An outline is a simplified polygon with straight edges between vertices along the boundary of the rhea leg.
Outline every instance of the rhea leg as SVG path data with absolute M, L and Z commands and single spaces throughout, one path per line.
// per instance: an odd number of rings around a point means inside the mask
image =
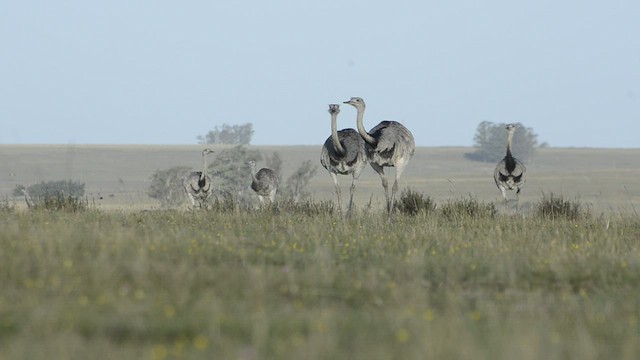
M 396 164 L 396 170 L 394 182 L 392 189 L 391 199 L 389 205 L 388 212 L 390 218 L 392 212 L 394 208 L 395 196 L 398 190 L 399 186 L 398 187 L 398 182 L 404 170 L 408 163 L 403 161 Z
M 277 190 L 278 189 L 273 189 L 269 194 L 269 199 L 271 204 L 275 203 L 275 198 Z
M 187 194 L 191 202 L 193 208 L 194 206 L 195 208 L 195 203 L 196 203 L 195 199 L 191 193 L 187 192 Z
M 338 180 L 337 174 L 330 172 L 330 174 L 334 183 L 335 188 L 337 196 L 337 203 L 339 212 L 342 214 L 342 209 L 341 192 Z
M 350 198 L 347 213 L 347 217 L 350 217 L 352 213 L 353 209 L 353 199 L 356 187 L 355 183 L 357 178 L 355 174 L 354 174 L 350 188 Z
M 501 185 L 498 185 L 499 190 L 500 190 L 504 201 L 507 202 L 506 190 L 504 186 L 500 184 Z
M 388 213 L 389 212 L 390 206 L 390 199 L 389 195 L 388 182 L 383 167 L 377 164 L 373 163 L 371 163 L 372 168 L 378 173 L 381 179 L 383 188 L 384 189 L 387 208 Z

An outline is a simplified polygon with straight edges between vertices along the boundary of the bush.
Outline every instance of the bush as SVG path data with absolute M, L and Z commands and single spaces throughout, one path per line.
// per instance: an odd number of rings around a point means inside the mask
M 32 197 L 27 194 L 27 204 L 30 210 L 36 210 L 58 211 L 73 212 L 80 212 L 85 211 L 88 207 L 88 201 L 85 197 L 84 199 L 78 196 L 71 195 L 67 195 L 62 192 L 50 193 L 45 192 L 43 195 Z
M 288 213 L 301 214 L 312 217 L 321 215 L 330 216 L 336 212 L 336 207 L 334 202 L 330 201 L 324 201 L 316 202 L 311 199 L 307 199 L 300 201 L 296 201 L 293 199 L 289 198 L 280 202 L 274 210 L 278 213 Z
M 233 194 L 235 202 L 249 203 L 255 194 L 249 189 L 252 179 L 249 165 L 246 163 L 250 160 L 258 162 L 262 160 L 263 156 L 258 150 L 250 149 L 245 146 L 239 145 L 232 148 L 226 149 L 216 152 L 216 156 L 212 163 L 208 166 L 208 173 L 212 176 L 214 184 L 214 188 L 226 192 Z
M 151 183 L 147 192 L 150 197 L 159 201 L 160 201 L 162 208 L 169 208 L 181 205 L 186 199 L 186 194 L 183 185 L 184 178 L 190 171 L 190 167 L 179 166 L 175 166 L 168 169 L 158 170 L 151 176 L 150 181 Z
M 576 200 L 572 201 L 565 199 L 562 195 L 558 196 L 551 193 L 548 196 L 543 193 L 543 197 L 536 207 L 536 214 L 540 217 L 546 219 L 556 219 L 563 218 L 569 220 L 577 220 L 588 214 L 588 210 L 583 207 L 581 203 Z
M 309 197 L 309 193 L 306 189 L 310 180 L 317 173 L 317 166 L 313 164 L 311 160 L 304 160 L 301 164 L 287 180 L 286 179 L 285 187 L 279 190 L 284 198 L 296 202 Z
M 68 180 L 60 180 L 58 181 L 50 181 L 38 183 L 25 188 L 23 185 L 18 185 L 14 188 L 13 193 L 14 196 L 22 196 L 25 189 L 32 198 L 40 197 L 45 195 L 53 196 L 59 193 L 65 194 L 69 196 L 80 197 L 84 196 L 85 192 L 85 184 Z
M 88 200 L 83 198 L 85 191 L 85 184 L 71 181 L 72 180 L 62 180 L 58 181 L 53 181 L 43 182 L 26 187 L 19 185 L 14 188 L 13 195 L 18 196 L 24 196 L 30 210 L 45 210 L 58 211 L 77 212 L 86 210 L 88 206 Z
M 498 213 L 494 202 L 486 203 L 482 203 L 472 197 L 468 199 L 454 200 L 450 200 L 441 207 L 441 213 L 447 220 L 470 218 L 494 218 Z
M 212 211 L 223 213 L 227 213 L 227 212 L 231 213 L 235 211 L 238 206 L 236 201 L 231 193 L 227 191 L 222 191 L 220 196 L 216 196 L 212 206 Z
M 419 213 L 429 214 L 435 211 L 436 206 L 432 199 L 428 196 L 425 197 L 422 193 L 407 188 L 402 191 L 399 198 L 394 205 L 395 209 L 401 213 L 407 215 L 415 216 Z
M 5 197 L 5 198 L 0 201 L 0 212 L 12 212 L 15 210 L 15 206 L 9 202 L 8 198 Z

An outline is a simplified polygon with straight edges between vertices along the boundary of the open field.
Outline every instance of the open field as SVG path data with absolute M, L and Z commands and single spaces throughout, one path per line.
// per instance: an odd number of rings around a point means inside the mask
M 155 209 L 160 204 L 146 195 L 150 177 L 156 170 L 178 165 L 192 166 L 197 169 L 201 167 L 200 146 L 90 145 L 0 145 L 0 196 L 9 194 L 16 184 L 29 185 L 43 181 L 70 179 L 84 183 L 89 196 L 101 209 Z M 595 213 L 638 212 L 640 207 L 640 149 L 548 149 L 538 149 L 534 159 L 527 164 L 528 178 L 520 200 L 524 208 L 538 200 L 543 192 L 559 194 L 571 199 L 577 198 L 592 207 Z M 465 159 L 463 154 L 474 150 L 470 148 L 418 148 L 415 156 L 402 178 L 401 189 L 408 186 L 415 190 L 429 195 L 439 203 L 451 199 L 472 196 L 482 201 L 499 201 L 499 193 L 493 182 L 493 164 L 473 162 Z M 305 160 L 312 160 L 320 168 L 308 187 L 316 200 L 334 199 L 333 184 L 328 174 L 319 164 L 320 146 L 268 146 L 252 147 L 267 155 L 277 150 L 285 161 L 283 170 L 285 178 Z M 379 177 L 368 167 L 360 178 L 355 202 L 361 206 L 371 199 L 375 206 L 382 207 L 384 200 Z M 342 177 L 343 192 L 348 192 L 349 177 Z
M 25 211 L 21 199 L 0 201 L 0 359 L 396 359 L 636 359 L 640 357 L 640 188 L 637 150 L 541 149 L 529 168 L 529 178 L 518 210 L 512 205 L 497 204 L 498 212 L 445 211 L 445 203 L 463 203 L 471 197 L 488 206 L 500 196 L 492 180 L 493 165 L 464 161 L 465 148 L 419 148 L 402 184 L 432 197 L 438 205 L 434 211 L 411 216 L 396 214 L 392 223 L 387 223 L 381 209 L 382 189 L 371 168 L 361 177 L 355 218 L 343 222 L 319 201 L 334 199 L 333 184 L 323 168 L 310 184 L 314 201 L 263 210 L 202 211 L 158 210 L 158 204 L 146 196 L 149 176 L 157 169 L 182 164 L 200 166 L 200 146 L 0 146 L 0 194 L 7 196 L 16 184 L 30 185 L 40 181 L 70 179 L 86 183 L 91 208 L 78 213 Z M 558 194 L 590 207 L 590 213 L 574 219 L 545 219 L 534 212 L 544 193 Z M 305 159 L 318 159 L 318 147 L 263 147 L 264 152 L 280 151 L 285 161 L 285 177 Z M 367 210 L 364 205 L 371 196 L 376 207 Z M 344 176 L 345 192 L 350 181 Z
M 396 216 L 394 224 L 387 224 L 383 215 L 362 213 L 347 223 L 323 212 L 310 217 L 305 211 L 232 213 L 168 211 L 121 212 L 93 210 L 77 214 L 0 210 L 0 359 L 493 359 L 638 359 L 640 352 L 640 219 L 620 214 L 606 219 L 588 217 L 573 221 L 507 215 L 481 216 L 431 214 L 414 217 Z

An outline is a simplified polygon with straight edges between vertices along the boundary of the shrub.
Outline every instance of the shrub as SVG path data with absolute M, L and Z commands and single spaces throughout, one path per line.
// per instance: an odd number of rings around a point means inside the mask
M 83 198 L 85 190 L 84 191 L 85 184 L 76 182 L 69 180 L 62 180 L 58 181 L 53 181 L 43 182 L 26 187 L 19 185 L 14 188 L 13 195 L 20 195 L 24 196 L 30 210 L 45 210 L 58 211 L 77 212 L 86 210 L 88 206 L 88 200 Z
M 9 202 L 8 198 L 6 197 L 0 201 L 0 212 L 12 212 L 15 210 L 15 206 Z
M 482 203 L 472 197 L 468 199 L 454 200 L 450 200 L 441 207 L 441 214 L 446 218 L 450 220 L 468 218 L 493 218 L 498 213 L 494 202 L 486 203 Z
M 280 189 L 280 192 L 284 198 L 296 202 L 309 197 L 309 193 L 306 189 L 310 180 L 317 173 L 317 166 L 313 165 L 312 160 L 305 160 L 286 181 L 284 187 Z
M 258 150 L 250 149 L 245 146 L 240 145 L 216 152 L 216 156 L 212 163 L 208 166 L 209 173 L 213 179 L 214 188 L 233 194 L 235 202 L 247 203 L 251 202 L 254 195 L 253 191 L 250 190 L 249 186 L 252 180 L 249 165 L 246 163 L 250 160 L 258 162 L 262 160 L 263 156 Z
M 190 168 L 182 166 L 175 166 L 168 169 L 162 170 L 158 170 L 151 176 L 150 181 L 151 182 L 147 193 L 152 198 L 158 200 L 163 208 L 169 208 L 178 206 L 186 200 L 186 194 L 183 185 L 184 178 L 189 173 Z
M 323 215 L 328 216 L 333 215 L 336 211 L 335 203 L 331 201 L 324 201 L 316 202 L 311 199 L 307 199 L 300 201 L 296 201 L 290 198 L 280 201 L 275 209 L 276 212 L 281 213 L 289 213 L 302 214 L 308 216 L 314 216 Z
M 50 193 L 46 192 L 41 195 L 33 197 L 27 195 L 27 204 L 30 210 L 36 210 L 58 211 L 73 212 L 78 212 L 85 211 L 88 207 L 88 199 L 77 196 L 64 194 L 63 192 Z
M 569 220 L 577 220 L 587 214 L 588 210 L 583 207 L 581 203 L 576 200 L 572 201 L 567 200 L 561 195 L 555 195 L 551 192 L 548 196 L 543 193 L 543 197 L 536 207 L 536 214 L 540 217 L 546 219 L 554 219 L 563 218 Z
M 231 193 L 227 191 L 221 191 L 221 196 L 216 196 L 212 206 L 212 210 L 221 213 L 234 212 L 237 207 L 236 201 Z
M 60 180 L 56 181 L 52 181 L 42 182 L 26 187 L 22 185 L 18 185 L 14 188 L 13 193 L 14 196 L 22 196 L 25 189 L 32 198 L 48 195 L 51 196 L 61 193 L 76 197 L 82 197 L 85 193 L 85 184 L 68 180 Z
M 428 214 L 434 212 L 436 208 L 436 206 L 432 199 L 428 196 L 425 197 L 422 193 L 407 188 L 402 191 L 399 198 L 394 205 L 395 209 L 401 213 L 407 215 L 415 216 L 419 213 L 423 213 Z

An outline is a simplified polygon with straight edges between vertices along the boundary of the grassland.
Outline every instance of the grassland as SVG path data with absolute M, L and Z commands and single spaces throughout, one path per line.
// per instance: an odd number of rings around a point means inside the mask
M 637 359 L 640 355 L 640 223 L 637 213 L 639 190 L 636 150 L 544 149 L 529 166 L 530 178 L 519 208 L 500 205 L 498 215 L 443 211 L 444 204 L 472 197 L 483 203 L 498 199 L 491 177 L 491 165 L 469 163 L 460 156 L 469 149 L 420 149 L 403 185 L 434 197 L 437 211 L 410 217 L 398 213 L 389 225 L 379 208 L 364 209 L 365 201 L 379 202 L 379 183 L 373 172 L 363 175 L 355 218 L 344 222 L 331 212 L 313 210 L 323 199 L 333 199 L 331 182 L 322 171 L 311 181 L 316 201 L 308 206 L 259 211 L 209 212 L 161 211 L 144 193 L 146 180 L 155 169 L 198 160 L 197 147 L 41 147 L 0 147 L 0 163 L 14 175 L 3 174 L 2 192 L 9 192 L 14 184 L 69 178 L 85 182 L 90 196 L 104 195 L 104 202 L 96 201 L 90 210 L 78 213 L 24 211 L 8 199 L 0 209 L 0 359 L 113 359 L 568 359 Z M 576 219 L 546 219 L 534 213 L 543 192 L 560 194 L 584 205 L 590 212 Z M 314 148 L 288 159 L 292 166 L 318 150 Z M 286 148 L 265 148 L 283 153 Z
M 7 211 L 0 214 L 0 283 L 0 357 L 6 359 L 31 358 L 63 359 L 74 358 L 164 359 L 169 358 L 269 359 L 565 359 L 636 359 L 640 352 L 640 222 L 637 217 L 618 216 L 606 220 L 590 216 L 574 221 L 511 216 L 445 216 L 441 213 L 411 217 L 397 216 L 393 224 L 386 223 L 382 214 L 361 213 L 346 223 L 327 213 L 310 216 L 302 212 L 195 213 L 158 211 L 125 213 L 92 211 L 77 214 Z

